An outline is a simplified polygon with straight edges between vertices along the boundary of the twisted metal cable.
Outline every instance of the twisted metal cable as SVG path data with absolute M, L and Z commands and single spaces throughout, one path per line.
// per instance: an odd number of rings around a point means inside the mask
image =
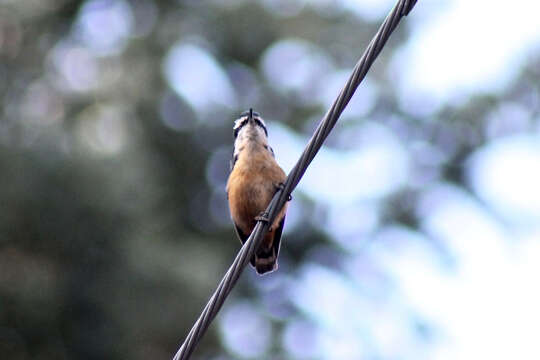
M 209 325 L 220 309 L 248 262 L 259 246 L 265 233 L 277 214 L 299 182 L 311 162 L 334 126 L 356 90 L 402 17 L 408 15 L 418 0 L 400 0 L 386 18 L 353 70 L 352 74 L 331 107 L 324 116 L 297 163 L 289 174 L 283 188 L 275 194 L 266 210 L 269 222 L 258 221 L 252 233 L 242 247 L 225 275 L 186 338 L 184 342 L 175 355 L 173 360 L 187 360 L 206 331 Z

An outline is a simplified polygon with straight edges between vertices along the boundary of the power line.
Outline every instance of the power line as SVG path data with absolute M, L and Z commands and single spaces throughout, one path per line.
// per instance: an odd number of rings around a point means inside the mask
M 418 0 L 399 0 L 382 24 L 353 70 L 352 74 L 334 102 L 321 121 L 301 156 L 288 176 L 284 187 L 275 194 L 266 211 L 268 215 L 269 222 L 258 221 L 252 233 L 242 247 L 225 275 L 186 338 L 184 342 L 175 355 L 173 360 L 187 360 L 206 331 L 209 325 L 219 311 L 249 260 L 259 246 L 265 233 L 277 214 L 299 182 L 311 162 L 334 126 L 359 85 L 403 16 L 407 16 Z

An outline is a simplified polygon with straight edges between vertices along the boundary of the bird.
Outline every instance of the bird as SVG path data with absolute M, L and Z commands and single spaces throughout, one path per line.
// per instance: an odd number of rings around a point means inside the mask
M 264 212 L 275 194 L 283 185 L 286 179 L 286 174 L 276 161 L 273 149 L 268 145 L 268 134 L 266 125 L 260 114 L 250 109 L 241 114 L 239 118 L 235 120 L 233 129 L 234 143 L 233 153 L 230 165 L 231 170 L 226 187 L 230 213 L 238 237 L 243 244 L 248 239 L 258 220 L 269 221 Z M 258 249 L 250 260 L 251 264 L 260 275 L 277 270 L 281 237 L 285 221 L 288 202 L 286 202 L 273 221 L 263 239 Z

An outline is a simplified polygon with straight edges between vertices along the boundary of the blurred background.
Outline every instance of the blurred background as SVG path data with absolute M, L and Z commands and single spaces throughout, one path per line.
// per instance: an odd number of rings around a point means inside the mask
M 238 114 L 251 106 L 266 119 L 277 160 L 288 173 L 374 33 L 395 2 L 391 0 L 85 0 L 0 0 L 0 352 L 2 359 L 171 359 L 240 247 L 229 218 L 225 190 L 232 144 L 232 124 Z M 420 1 L 394 34 L 293 195 L 283 237 L 279 271 L 260 278 L 248 267 L 192 359 L 538 359 L 540 324 L 540 74 L 540 5 L 532 1 Z

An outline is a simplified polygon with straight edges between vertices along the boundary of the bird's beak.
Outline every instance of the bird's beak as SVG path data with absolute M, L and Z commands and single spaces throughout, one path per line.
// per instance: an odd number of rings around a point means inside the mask
M 253 110 L 254 109 L 250 108 L 248 118 L 248 122 L 251 123 L 254 121 L 253 118 Z

